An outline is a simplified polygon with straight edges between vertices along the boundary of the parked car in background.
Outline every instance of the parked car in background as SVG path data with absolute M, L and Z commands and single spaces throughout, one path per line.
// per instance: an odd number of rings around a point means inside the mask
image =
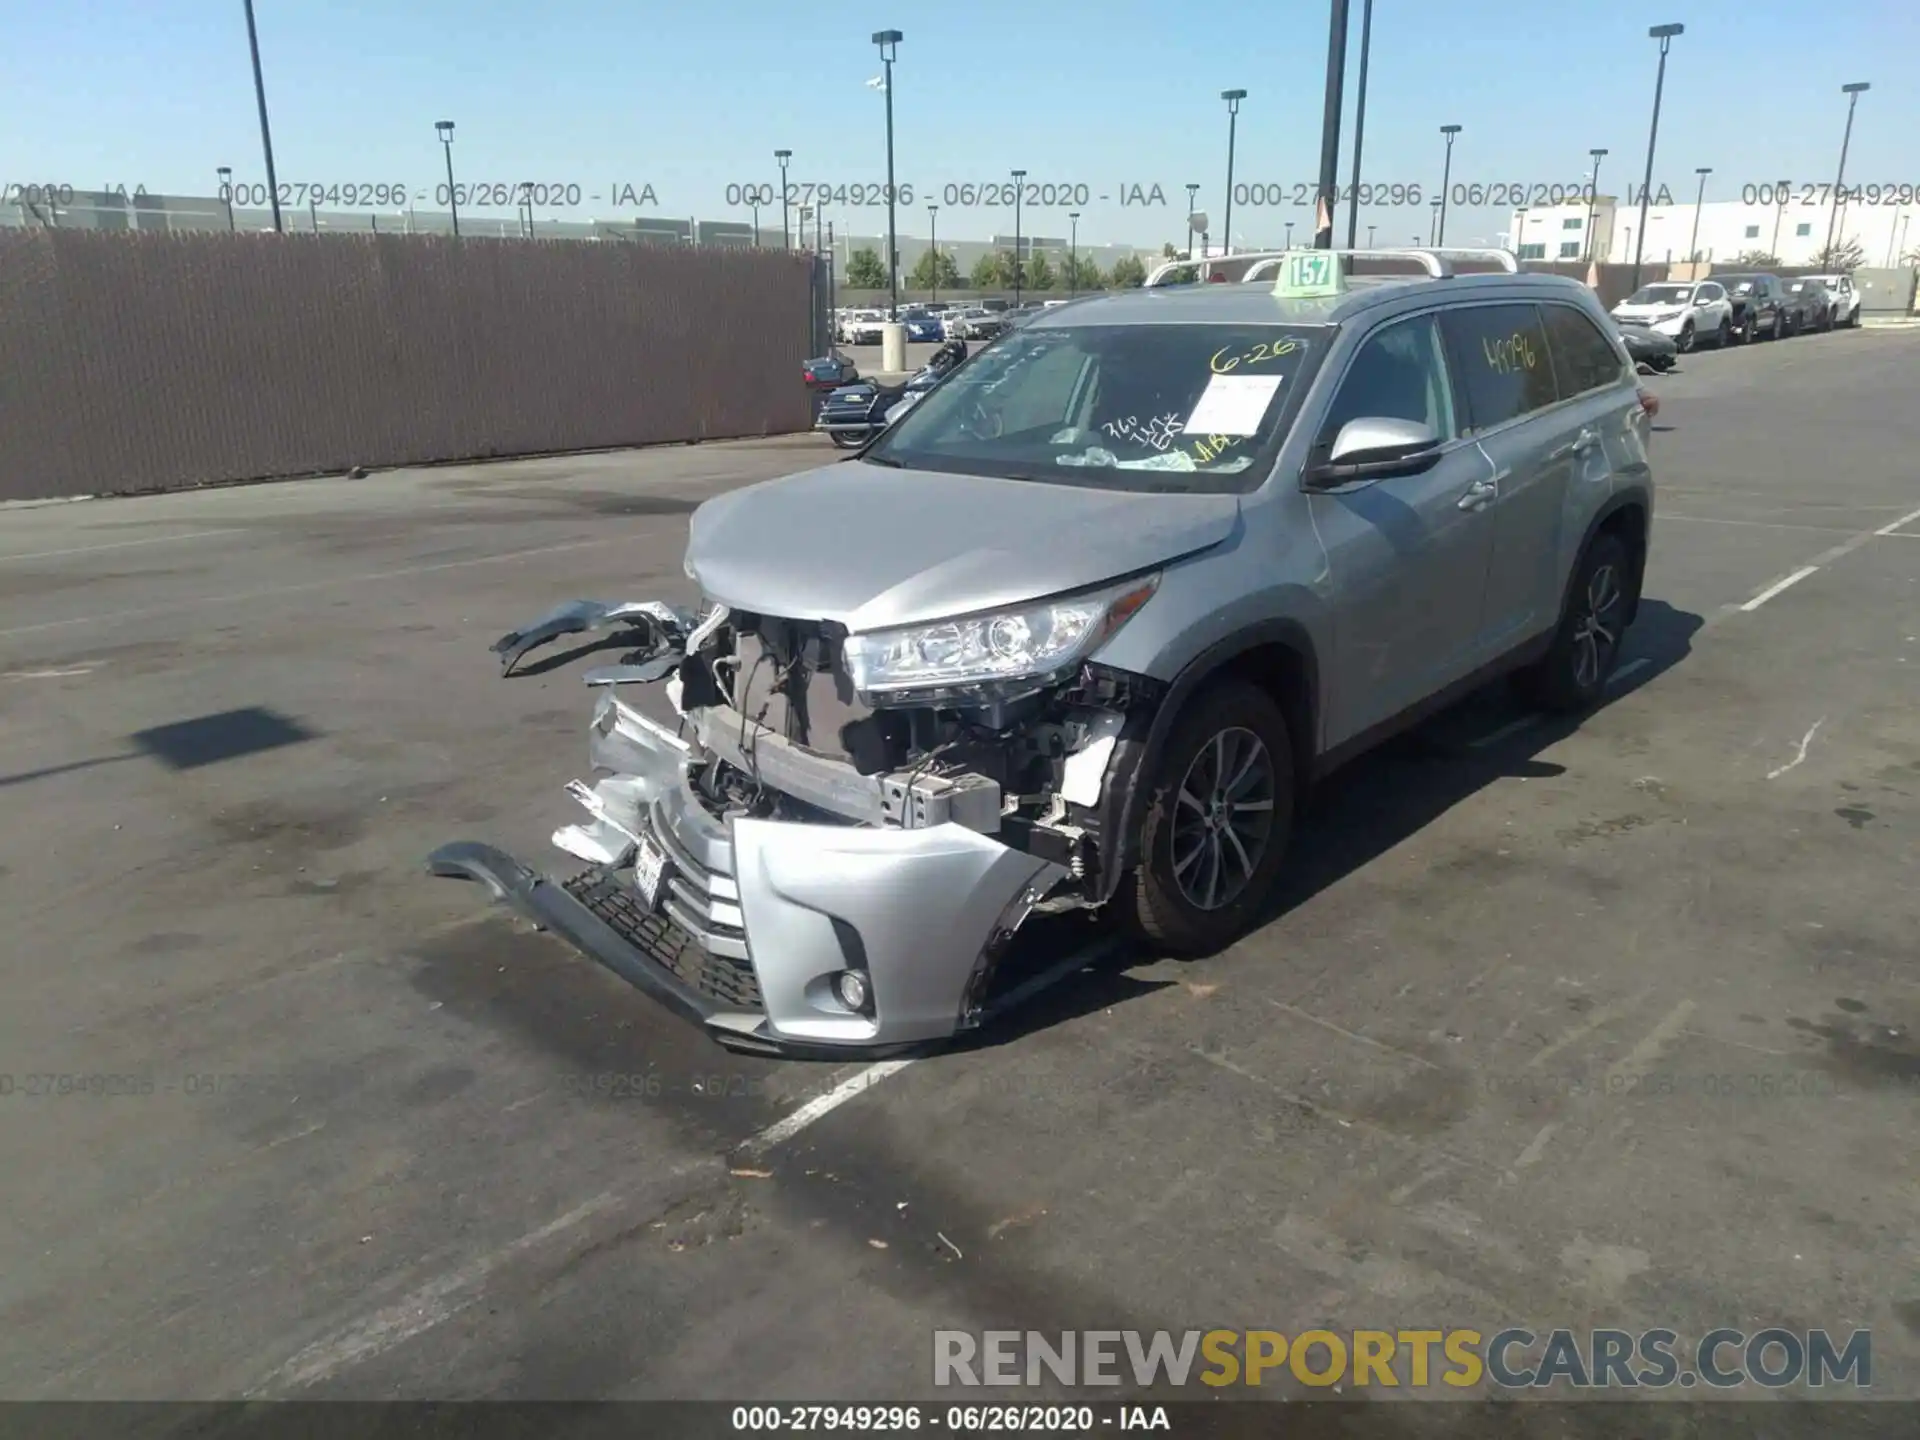
M 1781 279 L 1781 304 L 1783 312 L 1783 332 L 1787 335 L 1796 335 L 1827 328 L 1831 301 L 1828 293 L 1823 286 L 1807 284 L 1802 278 Z
M 1636 367 L 1645 371 L 1664 372 L 1673 368 L 1678 352 L 1675 339 L 1640 323 L 1615 319 L 1616 329 Z
M 1685 354 L 1701 343 L 1723 346 L 1730 343 L 1733 333 L 1733 307 L 1723 286 L 1716 281 L 1667 282 L 1644 285 L 1612 309 L 1612 316 L 1618 321 L 1638 324 L 1672 339 L 1678 352 Z
M 906 340 L 916 343 L 939 342 L 945 338 L 942 322 L 938 316 L 926 309 L 912 309 L 900 311 L 900 319 L 906 328 Z
M 999 313 L 1004 312 L 1010 308 L 1009 302 L 1003 298 L 992 297 L 980 300 L 977 307 L 991 313 Z
M 1732 305 L 1732 323 L 1734 338 L 1743 343 L 1763 337 L 1775 340 L 1785 333 L 1787 319 L 1783 296 L 1783 282 L 1772 274 L 1754 273 L 1750 274 L 1725 274 L 1714 277 L 1725 288 Z
M 1825 284 L 1835 297 L 1835 324 L 1844 327 L 1856 327 L 1860 322 L 1862 296 L 1849 275 L 1821 275 L 1805 277 Z
M 842 343 L 858 345 L 871 345 L 881 343 L 882 337 L 881 327 L 884 322 L 883 313 L 873 310 L 857 310 L 851 312 L 843 329 Z
M 1007 323 L 1003 313 L 997 313 L 983 307 L 966 309 L 949 322 L 947 332 L 949 337 L 967 340 L 990 340 L 1003 332 Z
M 1786 289 L 1789 299 L 1799 305 L 1802 313 L 1796 319 L 1795 328 L 1819 331 L 1831 330 L 1837 324 L 1838 296 L 1826 283 L 1815 277 L 1796 277 L 1786 281 Z

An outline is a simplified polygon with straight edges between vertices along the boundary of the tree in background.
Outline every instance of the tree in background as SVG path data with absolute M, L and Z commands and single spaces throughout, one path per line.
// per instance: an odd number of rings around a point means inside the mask
M 1138 287 L 1144 284 L 1146 277 L 1145 267 L 1138 257 L 1129 255 L 1115 263 L 1108 278 L 1109 285 L 1114 288 Z
M 1734 258 L 1734 265 L 1739 266 L 1766 269 L 1777 267 L 1780 263 L 1779 258 L 1767 250 L 1757 248 L 1742 252 Z
M 1169 260 L 1180 258 L 1185 253 L 1170 242 L 1165 242 L 1162 248 L 1162 258 Z
M 864 247 L 853 252 L 849 258 L 844 278 L 845 286 L 857 289 L 879 289 L 888 287 L 888 279 L 885 267 L 876 251 L 870 247 Z
M 958 288 L 962 282 L 957 264 L 950 252 L 930 248 L 922 252 L 909 277 L 909 283 L 914 289 L 927 290 L 937 286 L 943 288 Z
M 1048 290 L 1054 287 L 1056 278 L 1055 272 L 1043 253 L 1033 252 L 1027 259 L 1023 273 L 1023 288 L 1038 291 Z
M 1836 244 L 1825 247 L 1814 256 L 1811 262 L 1814 267 L 1823 273 L 1850 274 L 1864 264 L 1865 256 L 1863 247 L 1858 240 L 1844 240 Z
M 972 268 L 970 276 L 971 288 L 981 290 L 997 289 L 1011 279 L 1011 269 L 1002 270 L 1001 256 L 992 252 L 986 252 L 980 256 Z
M 1070 254 L 1062 266 L 1062 278 L 1069 288 L 1082 292 L 1104 289 L 1106 282 L 1096 262 L 1085 256 Z

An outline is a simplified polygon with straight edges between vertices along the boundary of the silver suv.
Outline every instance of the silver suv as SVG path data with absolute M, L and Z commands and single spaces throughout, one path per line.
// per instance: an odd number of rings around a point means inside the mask
M 735 1048 L 801 1055 L 889 1054 L 943 1040 L 992 1018 L 1048 977 L 1011 984 L 1007 942 L 1031 914 L 1111 908 L 1155 948 L 1192 954 L 1220 948 L 1255 923 L 1277 879 L 1304 787 L 1392 732 L 1505 672 L 1544 706 L 1575 711 L 1598 700 L 1638 604 L 1653 506 L 1648 417 L 1630 362 L 1591 291 L 1568 279 L 1515 272 L 1465 273 L 1464 252 L 1240 255 L 1246 279 L 1094 297 L 1049 310 L 968 361 L 857 456 L 710 499 L 693 515 L 685 568 L 703 605 L 574 603 L 494 645 L 505 666 L 561 633 L 619 629 L 639 638 L 636 653 L 586 677 L 603 688 L 589 739 L 597 781 L 570 786 L 590 819 L 553 837 L 588 868 L 558 884 L 481 843 L 449 844 L 431 859 L 435 872 L 472 878 Z M 624 687 L 663 683 L 678 723 L 655 721 L 622 697 Z M 1346 275 L 1397 263 L 1422 274 Z

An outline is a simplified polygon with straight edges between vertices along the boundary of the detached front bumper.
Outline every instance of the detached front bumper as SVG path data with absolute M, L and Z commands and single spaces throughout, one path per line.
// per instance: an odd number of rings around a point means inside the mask
M 890 1055 L 937 1045 L 997 1013 L 987 996 L 998 953 L 1032 908 L 1065 874 L 1061 868 L 951 820 L 919 827 L 715 818 L 687 785 L 688 744 L 607 693 L 595 716 L 590 750 L 603 781 L 568 787 L 593 815 L 592 823 L 556 832 L 555 844 L 591 863 L 585 873 L 558 884 L 492 847 L 465 841 L 445 846 L 429 859 L 434 874 L 476 879 L 535 924 L 552 931 L 730 1048 L 802 1058 Z M 900 805 L 886 781 L 795 749 L 776 762 L 771 748 L 765 759 L 789 766 L 792 788 L 812 786 L 844 814 L 871 802 L 879 816 Z M 841 1003 L 834 979 L 847 970 L 861 971 L 868 1000 L 859 1011 Z M 635 860 L 664 861 L 653 907 L 636 881 Z

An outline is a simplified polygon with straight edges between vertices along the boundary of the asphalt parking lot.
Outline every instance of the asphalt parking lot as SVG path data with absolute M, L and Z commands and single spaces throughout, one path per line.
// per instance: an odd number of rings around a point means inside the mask
M 1876 1393 L 1920 1398 L 1916 1137 L 1920 1012 L 1920 333 L 1866 331 L 1702 354 L 1658 380 L 1660 502 L 1645 601 L 1609 704 L 1576 727 L 1543 724 L 1489 693 L 1346 773 L 1307 817 L 1277 918 L 1223 956 L 1089 973 L 980 1048 L 876 1072 L 730 1057 L 565 947 L 489 909 L 481 888 L 427 877 L 422 858 L 446 839 L 483 838 L 560 867 L 545 837 L 578 814 L 560 788 L 585 765 L 583 662 L 535 658 L 503 682 L 487 644 L 566 598 L 688 597 L 679 562 L 686 513 L 707 495 L 833 456 L 815 437 L 442 469 L 0 511 L 0 893 L 12 938 L 0 956 L 0 1196 L 0 1393 L 10 1398 L 273 1396 L 931 1398 L 932 1330 L 1461 1325 L 1872 1328 Z

